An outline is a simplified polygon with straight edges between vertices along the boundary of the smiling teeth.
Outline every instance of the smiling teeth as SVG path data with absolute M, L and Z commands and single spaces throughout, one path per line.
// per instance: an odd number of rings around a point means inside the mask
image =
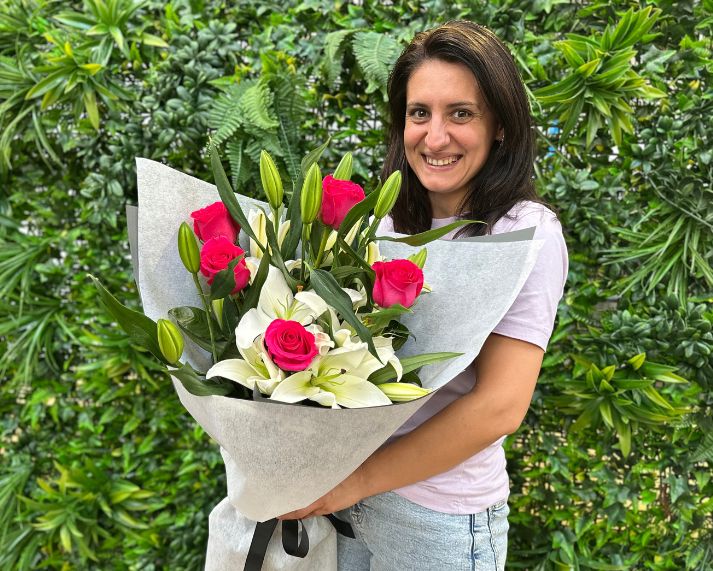
M 445 159 L 440 160 L 434 159 L 427 157 L 425 157 L 426 162 L 430 165 L 437 166 L 445 166 L 454 163 L 458 160 L 458 156 L 452 156 L 454 157 L 449 157 Z

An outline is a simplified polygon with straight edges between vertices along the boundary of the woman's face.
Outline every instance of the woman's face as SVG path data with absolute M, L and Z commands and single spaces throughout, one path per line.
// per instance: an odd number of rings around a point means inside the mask
M 464 64 L 452 63 L 434 59 L 426 61 L 417 68 L 408 81 L 406 93 L 406 116 L 404 134 L 405 153 L 409 164 L 423 185 L 428 190 L 434 217 L 440 218 L 457 215 L 456 210 L 467 193 L 469 183 L 485 163 L 495 139 L 501 136 L 495 117 L 484 101 L 473 73 Z

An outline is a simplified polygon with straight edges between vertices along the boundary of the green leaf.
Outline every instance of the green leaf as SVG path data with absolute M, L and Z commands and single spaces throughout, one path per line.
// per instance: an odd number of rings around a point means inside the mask
M 269 271 L 270 257 L 269 252 L 265 252 L 262 258 L 256 275 L 251 285 L 247 289 L 242 307 L 244 313 L 253 308 L 257 307 L 259 300 L 260 291 L 264 284 Z
M 174 370 L 169 370 L 168 373 L 178 379 L 186 390 L 190 393 L 197 396 L 208 396 L 212 395 L 225 396 L 235 392 L 235 385 L 230 381 L 221 381 L 207 380 L 200 376 L 189 364 L 184 364 L 181 368 Z
M 262 245 L 253 231 L 237 199 L 229 182 L 219 157 L 216 147 L 211 143 L 210 152 L 211 164 L 217 188 L 221 199 L 232 217 L 240 226 L 243 231 L 258 244 L 262 246 L 261 248 L 264 252 L 265 247 Z
M 383 236 L 377 236 L 374 240 L 390 241 L 404 243 L 413 246 L 422 246 L 429 243 L 434 240 L 438 239 L 455 229 L 468 224 L 480 223 L 480 221 L 470 220 L 458 220 L 442 227 L 433 229 L 423 232 L 398 238 Z
M 244 259 L 244 254 L 241 255 L 231 260 L 227 268 L 217 273 L 214 277 L 213 282 L 210 287 L 210 296 L 211 300 L 222 299 L 230 295 L 235 287 L 236 285 L 234 271 L 234 269 L 239 262 Z
M 63 68 L 50 74 L 37 83 L 26 93 L 25 98 L 27 100 L 44 94 L 56 88 L 65 80 L 69 78 L 71 71 L 67 68 Z
M 404 375 L 413 371 L 417 370 L 426 365 L 432 364 L 460 356 L 463 353 L 449 352 L 435 352 L 401 358 L 400 361 Z M 378 385 L 387 382 L 397 377 L 396 372 L 389 363 L 385 368 L 375 372 L 370 375 L 368 380 L 373 383 Z
M 163 356 L 158 343 L 157 324 L 149 318 L 143 314 L 130 309 L 121 304 L 115 297 L 104 288 L 97 278 L 89 274 L 99 293 L 99 299 L 109 312 L 117 321 L 122 328 L 130 337 L 132 342 L 148 350 L 163 363 L 168 364 L 165 360 Z
M 95 91 L 85 86 L 83 97 L 84 104 L 87 114 L 87 116 L 95 130 L 99 130 L 100 123 L 99 114 L 97 106 Z
M 344 238 L 346 235 L 356 223 L 372 211 L 378 200 L 379 192 L 374 191 L 352 207 L 348 212 L 340 225 L 338 232 L 338 237 Z
M 168 48 L 169 44 L 165 42 L 162 38 L 148 33 L 142 33 L 141 38 L 141 42 L 145 44 L 150 46 L 164 48 Z
M 380 361 L 374 345 L 371 333 L 355 314 L 353 308 L 351 298 L 345 293 L 332 275 L 324 270 L 312 269 L 310 272 L 310 283 L 315 292 L 329 305 L 333 307 L 338 313 L 343 318 L 352 326 L 361 340 L 367 343 L 370 351 L 374 357 Z

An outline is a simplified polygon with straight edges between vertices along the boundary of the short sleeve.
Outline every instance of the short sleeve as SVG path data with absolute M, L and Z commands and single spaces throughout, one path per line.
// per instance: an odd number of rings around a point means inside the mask
M 568 270 L 568 257 L 561 226 L 555 215 L 546 207 L 539 205 L 530 205 L 519 213 L 515 220 L 503 219 L 503 224 L 495 224 L 494 233 L 510 231 L 536 226 L 535 238 L 545 240 L 534 267 L 513 304 L 493 331 L 498 334 L 532 343 L 546 350 L 553 329 L 558 303 L 562 296 Z

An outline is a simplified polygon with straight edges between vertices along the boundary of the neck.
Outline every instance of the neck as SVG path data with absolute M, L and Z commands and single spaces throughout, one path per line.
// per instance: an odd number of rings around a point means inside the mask
M 454 217 L 459 214 L 460 198 L 459 196 L 444 195 L 444 194 L 429 192 L 429 199 L 431 204 L 432 216 L 434 218 L 445 218 Z

